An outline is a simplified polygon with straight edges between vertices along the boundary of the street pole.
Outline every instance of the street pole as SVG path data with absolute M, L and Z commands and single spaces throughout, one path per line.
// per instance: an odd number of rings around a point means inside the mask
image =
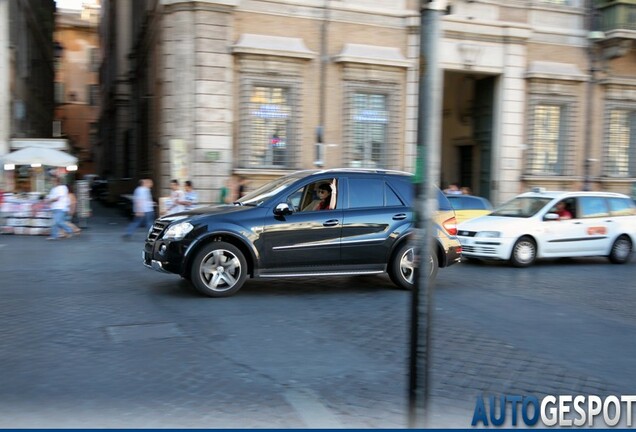
M 429 280 L 427 271 L 430 253 L 436 253 L 432 247 L 432 221 L 431 216 L 437 209 L 437 195 L 435 189 L 435 183 L 439 177 L 442 97 L 443 80 L 438 57 L 440 45 L 440 24 L 442 12 L 445 8 L 445 0 L 421 0 L 419 80 L 417 142 L 415 222 L 414 245 L 418 251 L 416 261 L 411 310 L 408 423 L 410 428 L 425 428 L 429 411 L 431 339 L 431 324 L 433 281 Z
M 593 44 L 594 44 L 594 41 L 590 39 L 589 56 L 590 67 L 589 68 L 589 79 L 587 85 L 587 94 L 586 117 L 584 151 L 584 178 L 582 190 L 586 191 L 591 191 L 591 166 L 592 138 L 593 128 L 592 130 L 593 114 L 594 95 L 596 76 L 596 62 Z
M 319 81 L 320 85 L 319 106 L 319 125 L 316 129 L 316 133 L 315 156 L 314 165 L 318 167 L 323 167 L 325 160 L 325 145 L 324 140 L 326 117 L 326 107 L 327 89 L 326 85 L 327 69 L 327 64 L 329 60 L 328 37 L 328 29 L 330 18 L 330 13 L 329 0 L 324 0 L 323 7 L 323 17 L 320 32 L 320 60 Z
M 583 191 L 591 191 L 591 165 L 594 160 L 592 156 L 593 129 L 592 124 L 594 121 L 594 104 L 596 81 L 597 66 L 598 60 L 597 43 L 605 37 L 604 33 L 597 30 L 596 9 L 592 0 L 588 0 L 588 38 L 588 45 L 587 49 L 589 66 L 589 77 L 587 87 L 586 121 L 585 130 L 584 153 L 584 163 L 583 168 L 584 170 Z

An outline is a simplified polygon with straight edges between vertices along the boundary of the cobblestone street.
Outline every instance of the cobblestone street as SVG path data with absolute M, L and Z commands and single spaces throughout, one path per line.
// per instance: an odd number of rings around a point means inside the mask
M 42 237 L 0 235 L 0 329 L 0 428 L 70 427 L 277 428 L 402 428 L 407 426 L 407 367 L 410 293 L 398 290 L 384 277 L 250 281 L 236 296 L 219 300 L 201 297 L 178 277 L 145 270 L 140 259 L 144 234 L 140 228 L 130 242 L 120 239 L 127 221 L 112 209 L 100 209 L 80 237 L 49 243 Z M 634 333 L 636 329 L 635 261 L 618 267 L 603 259 L 545 261 L 527 269 L 516 269 L 503 264 L 462 263 L 439 272 L 434 303 L 431 427 L 469 427 L 478 394 L 633 394 L 636 384 Z

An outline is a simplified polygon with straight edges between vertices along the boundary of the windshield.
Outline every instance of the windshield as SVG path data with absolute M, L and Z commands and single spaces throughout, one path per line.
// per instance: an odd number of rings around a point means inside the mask
M 268 183 L 240 198 L 237 202 L 243 205 L 259 206 L 267 199 L 277 194 L 294 182 L 298 180 L 298 177 L 294 176 L 285 176 Z
M 541 210 L 547 204 L 552 201 L 552 198 L 544 197 L 517 197 L 503 204 L 495 209 L 490 215 L 493 216 L 499 216 L 512 217 L 527 218 L 531 217 Z

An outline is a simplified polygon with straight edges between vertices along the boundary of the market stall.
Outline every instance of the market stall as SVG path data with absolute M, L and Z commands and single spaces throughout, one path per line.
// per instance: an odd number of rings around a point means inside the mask
M 26 147 L 14 151 L 5 155 L 0 158 L 4 168 L 6 190 L 11 192 L 5 192 L 0 200 L 0 233 L 9 234 L 48 235 L 52 224 L 52 217 L 49 207 L 44 201 L 48 180 L 53 176 L 62 176 L 69 172 L 77 169 L 77 158 L 63 151 L 52 148 L 40 147 Z
M 5 234 L 49 235 L 52 222 L 52 215 L 48 205 L 44 203 L 43 196 L 36 193 L 21 194 L 5 193 L 0 210 L 0 233 Z

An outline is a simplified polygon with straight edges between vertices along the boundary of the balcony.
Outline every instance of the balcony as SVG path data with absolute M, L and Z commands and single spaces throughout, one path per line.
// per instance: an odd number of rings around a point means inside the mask
M 599 14 L 600 30 L 604 32 L 608 39 L 629 39 L 636 40 L 636 0 L 595 0 L 595 6 Z

